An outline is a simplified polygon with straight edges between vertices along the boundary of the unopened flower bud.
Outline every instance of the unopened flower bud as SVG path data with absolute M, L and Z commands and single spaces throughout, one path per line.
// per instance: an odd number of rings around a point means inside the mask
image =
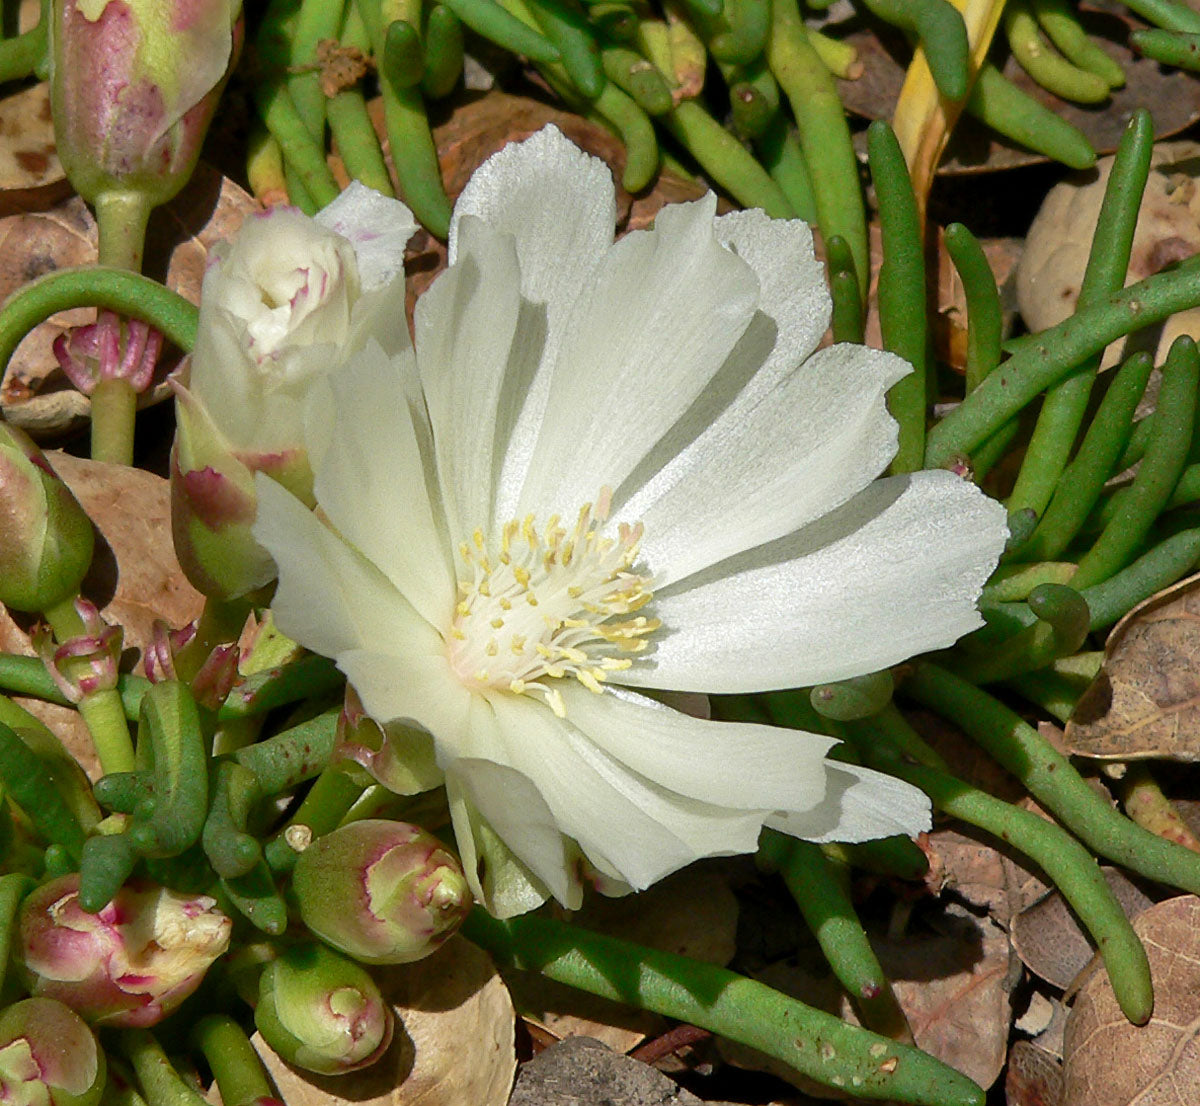
M 141 321 L 133 319 L 123 320 L 111 311 L 102 309 L 95 323 L 72 328 L 58 337 L 53 344 L 53 352 L 64 373 L 77 390 L 90 396 L 101 379 L 125 379 L 137 393 L 145 392 L 152 382 L 154 369 L 163 345 L 162 334 Z
M 72 703 L 79 703 L 84 697 L 117 687 L 123 640 L 123 628 L 105 622 L 95 605 L 83 598 L 76 598 L 74 606 L 84 626 L 84 633 L 57 645 L 48 627 L 40 626 L 34 632 L 32 641 L 48 672 L 64 696 Z
M 18 954 L 31 993 L 64 1001 L 88 1022 L 98 1025 L 144 1027 L 156 1024 L 196 989 L 208 968 L 227 948 L 232 924 L 209 896 L 179 894 L 144 880 L 130 880 L 98 914 L 87 914 L 78 902 L 79 874 L 73 873 L 45 883 L 27 898 L 20 909 L 20 946 Z
M 105 1087 L 106 1067 L 105 1057 L 92 1031 L 78 1015 L 67 1006 L 53 999 L 34 997 L 14 1003 L 0 1013 L 0 1085 L 6 1106 L 96 1106 Z
M 459 862 L 437 839 L 419 827 L 407 823 L 378 819 L 354 821 L 316 839 L 299 857 L 292 877 L 304 924 L 325 941 L 364 963 L 390 964 L 414 961 L 431 954 L 455 931 L 471 906 L 471 897 Z
M 14 610 L 36 612 L 46 610 L 76 594 L 92 559 L 94 544 L 93 526 L 71 491 L 53 471 L 36 445 L 22 432 L 0 420 L 0 602 Z
M 259 1000 L 255 1010 L 255 1023 L 266 1042 L 287 1062 L 319 1074 L 336 1075 L 354 1071 L 374 1063 L 386 1050 L 393 1036 L 393 1013 L 365 968 L 317 943 L 291 948 L 265 967 L 259 983 Z
M 170 200 L 190 177 L 234 54 L 235 20 L 240 5 L 234 0 L 54 0 L 50 25 L 51 96 L 58 155 L 74 188 L 91 204 L 108 192 L 138 193 L 154 206 Z

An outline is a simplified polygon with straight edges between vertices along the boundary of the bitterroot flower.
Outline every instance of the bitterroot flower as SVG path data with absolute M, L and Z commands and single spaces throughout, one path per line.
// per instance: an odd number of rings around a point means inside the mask
M 642 689 L 736 693 L 805 686 L 875 671 L 954 640 L 981 623 L 974 604 L 1006 540 L 1003 508 L 948 471 L 876 479 L 897 448 L 884 393 L 909 367 L 895 356 L 852 344 L 817 350 L 831 307 L 807 226 L 747 211 L 715 218 L 715 196 L 662 209 L 654 227 L 613 242 L 614 192 L 608 169 L 549 128 L 488 160 L 458 199 L 450 234 L 450 266 L 416 305 L 414 346 L 389 355 L 371 344 L 329 380 L 329 408 L 309 426 L 318 513 L 261 477 L 256 535 L 280 570 L 273 607 L 279 628 L 310 649 L 335 658 L 374 719 L 414 722 L 430 735 L 411 750 L 431 786 L 445 782 L 463 864 L 475 894 L 501 916 L 529 909 L 550 896 L 575 907 L 585 877 L 610 889 L 643 888 L 698 857 L 753 851 L 763 824 L 812 841 L 865 839 L 927 828 L 929 804 L 920 792 L 890 777 L 826 758 L 832 739 L 763 725 L 709 722 L 672 711 Z

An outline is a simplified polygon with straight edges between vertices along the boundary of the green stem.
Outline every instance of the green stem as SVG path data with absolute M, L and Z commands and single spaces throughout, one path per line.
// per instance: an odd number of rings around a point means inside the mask
M 930 431 L 926 452 L 926 467 L 941 467 L 958 454 L 968 454 L 1041 392 L 1066 377 L 1093 354 L 1132 331 L 1157 324 L 1173 314 L 1200 305 L 1200 257 L 1188 259 L 1172 271 L 1156 274 L 1128 287 L 1092 307 L 1080 310 L 1062 323 L 1043 332 L 990 375 L 957 408 Z
M 149 1106 L 207 1106 L 206 1101 L 199 1093 L 188 1086 L 173 1067 L 159 1043 L 149 1031 L 144 1029 L 121 1029 L 115 1035 L 116 1045 L 132 1065 Z
M 0 653 L 0 692 L 36 698 L 63 706 L 71 706 L 70 702 L 54 682 L 40 658 Z M 117 680 L 127 720 L 137 720 L 141 698 L 150 685 L 148 680 L 131 674 L 121 674 Z
M 258 1100 L 276 1097 L 261 1060 L 243 1030 L 234 1019 L 224 1014 L 211 1014 L 201 1018 L 192 1031 L 192 1040 L 204 1055 L 219 1089 L 224 1106 L 245 1106 Z
M 1147 877 L 1193 893 L 1200 893 L 1200 856 L 1156 837 L 1120 815 L 1087 784 L 1071 764 L 1015 713 L 973 685 L 928 662 L 919 662 L 903 688 L 905 693 L 960 726 L 965 733 L 1022 782 L 1032 796 L 1093 851 Z
M 312 840 L 336 828 L 364 791 L 364 786 L 353 779 L 338 765 L 332 765 L 322 771 L 284 829 L 265 848 L 266 861 L 274 873 L 289 872 L 300 855 L 287 840 L 288 831 L 303 827 Z
M 133 462 L 134 428 L 138 394 L 128 380 L 119 377 L 99 379 L 90 397 L 91 433 L 91 456 L 94 461 L 130 466 Z
M 1094 858 L 1074 839 L 1057 825 L 996 798 L 944 772 L 932 768 L 906 763 L 869 721 L 849 724 L 848 732 L 855 744 L 873 766 L 907 781 L 925 791 L 937 809 L 993 835 L 1034 860 L 1046 873 L 1095 939 L 1122 1011 L 1133 1024 L 1145 1024 L 1153 1008 L 1152 984 L 1146 952 L 1104 878 Z
M 462 932 L 503 966 L 536 971 L 557 982 L 684 1021 L 764 1052 L 825 1085 L 839 1087 L 856 1096 L 935 1106 L 984 1106 L 984 1093 L 974 1082 L 925 1053 L 854 1026 L 793 999 L 765 985 L 722 968 L 592 932 L 548 918 L 531 915 L 500 921 L 478 908 L 467 917 Z
M 21 34 L 0 41 L 0 84 L 25 78 L 33 74 L 46 58 L 47 46 L 46 20 L 44 16 L 35 27 Z
M 774 831 L 764 830 L 758 854 L 779 872 L 836 977 L 851 997 L 865 1027 L 895 1040 L 912 1043 L 911 1030 L 850 900 L 830 861 L 817 845 L 785 836 Z
M 98 232 L 98 260 L 100 265 L 140 272 L 142 265 L 146 228 L 153 205 L 143 193 L 123 190 L 102 193 L 94 203 Z
M 28 283 L 6 300 L 0 310 L 0 367 L 5 366 L 19 343 L 34 327 L 57 312 L 84 306 L 108 308 L 126 316 L 142 320 L 162 332 L 165 337 L 185 352 L 190 352 L 195 342 L 198 309 L 186 299 L 155 281 L 136 273 L 102 266 L 82 266 L 57 270 Z
M 192 680 L 217 646 L 237 641 L 253 608 L 253 602 L 244 596 L 229 601 L 208 597 L 205 602 L 194 637 L 179 651 L 175 658 L 176 677 L 187 684 Z
M 0 877 L 0 988 L 3 985 L 13 943 L 16 918 L 21 901 L 34 886 L 34 881 L 25 875 L 18 873 L 8 873 Z

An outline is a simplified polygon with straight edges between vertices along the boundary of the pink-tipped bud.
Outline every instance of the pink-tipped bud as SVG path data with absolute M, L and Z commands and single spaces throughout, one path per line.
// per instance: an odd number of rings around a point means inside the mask
M 76 598 L 74 606 L 84 625 L 84 633 L 57 645 L 49 629 L 43 625 L 35 630 L 32 641 L 48 672 L 64 696 L 72 703 L 78 703 L 85 697 L 117 686 L 123 641 L 123 628 L 105 623 L 96 606 L 84 598 Z
M 439 840 L 416 825 L 380 819 L 353 821 L 313 841 L 299 856 L 292 876 L 304 924 L 323 940 L 358 960 L 373 964 L 394 964 L 418 960 L 432 953 L 456 930 L 470 908 L 471 896 L 459 862 Z
M 90 520 L 70 490 L 53 471 L 37 446 L 22 432 L 0 420 L 0 602 L 14 610 L 40 613 L 75 595 L 93 557 L 94 533 Z
M 140 320 L 122 320 L 113 311 L 102 310 L 96 323 L 72 328 L 58 337 L 53 344 L 53 352 L 64 373 L 77 390 L 90 396 L 101 379 L 125 379 L 137 393 L 145 392 L 152 382 L 154 370 L 163 345 L 163 335 Z
M 373 1064 L 386 1050 L 393 1035 L 393 1014 L 370 975 L 359 965 L 316 943 L 289 949 L 263 970 L 254 1020 L 265 1041 L 288 1063 L 325 1075 L 345 1074 Z
M 94 1034 L 78 1015 L 65 1005 L 52 999 L 33 997 L 14 1003 L 0 1013 L 0 1086 L 6 1106 L 96 1106 L 105 1086 L 106 1060 Z
M 130 880 L 98 914 L 85 913 L 78 901 L 79 874 L 71 873 L 39 887 L 26 899 L 21 908 L 19 957 L 30 992 L 66 1003 L 87 1021 L 95 1025 L 145 1027 L 158 1023 L 196 989 L 209 967 L 227 948 L 232 924 L 209 896 L 179 894 L 144 880 Z
M 73 186 L 89 203 L 113 192 L 137 193 L 156 206 L 173 197 L 191 175 L 235 52 L 235 18 L 240 5 L 233 0 L 54 0 L 50 25 L 51 96 L 58 155 Z

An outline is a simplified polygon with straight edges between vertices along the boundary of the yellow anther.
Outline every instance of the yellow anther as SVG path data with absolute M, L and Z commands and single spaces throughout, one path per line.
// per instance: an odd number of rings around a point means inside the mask
M 490 625 L 496 629 L 501 629 L 504 625 L 504 619 L 501 617 L 496 617 L 491 620 Z
M 596 694 L 601 694 L 603 689 L 600 684 L 590 672 L 586 670 L 580 669 L 575 672 L 575 676 L 580 683 L 590 691 Z
M 566 709 L 560 692 L 556 689 L 549 689 L 546 693 L 546 699 L 547 703 L 555 715 L 560 718 L 566 718 Z

